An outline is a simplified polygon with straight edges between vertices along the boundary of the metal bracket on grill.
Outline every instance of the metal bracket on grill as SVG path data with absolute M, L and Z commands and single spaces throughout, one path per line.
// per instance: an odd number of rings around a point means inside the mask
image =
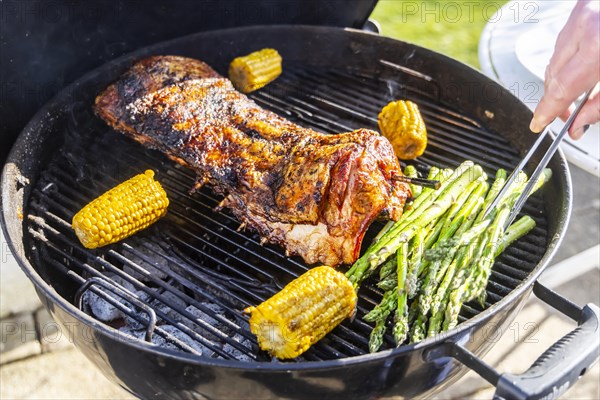
M 88 289 L 92 291 L 97 295 L 101 297 L 114 306 L 122 310 L 125 306 L 107 294 L 100 290 L 90 287 L 93 285 L 101 286 L 126 300 L 147 313 L 148 317 L 148 323 L 146 329 L 145 340 L 151 343 L 157 320 L 155 311 L 150 307 L 137 298 L 129 291 L 99 277 L 92 277 L 85 281 L 81 287 L 77 291 L 75 295 L 75 304 L 79 309 L 83 311 L 83 295 Z
M 600 309 L 595 305 L 589 304 L 581 308 L 562 296 L 543 286 L 538 282 L 534 282 L 533 293 L 541 300 L 577 322 L 577 327 L 554 343 L 524 372 L 520 374 L 501 373 L 478 357 L 457 341 L 449 340 L 427 351 L 424 355 L 426 361 L 432 362 L 442 357 L 452 357 L 473 370 L 497 388 L 493 399 L 503 400 L 507 399 L 522 400 L 551 399 L 558 398 L 568 389 L 592 366 L 598 361 L 600 321 Z

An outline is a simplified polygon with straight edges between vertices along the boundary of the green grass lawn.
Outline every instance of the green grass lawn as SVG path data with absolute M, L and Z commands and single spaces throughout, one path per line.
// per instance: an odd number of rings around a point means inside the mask
M 381 35 L 390 37 L 419 45 L 447 55 L 479 69 L 477 49 L 480 35 L 486 23 L 501 6 L 505 4 L 507 0 L 483 0 L 447 1 L 425 0 L 379 0 L 377 5 L 371 17 L 380 23 L 382 30 Z

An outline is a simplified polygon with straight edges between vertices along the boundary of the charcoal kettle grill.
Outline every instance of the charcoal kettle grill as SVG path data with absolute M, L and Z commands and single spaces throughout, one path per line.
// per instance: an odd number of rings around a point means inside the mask
M 457 328 L 415 344 L 393 348 L 393 339 L 387 335 L 382 351 L 368 354 L 369 325 L 360 319 L 382 296 L 373 282 L 366 282 L 360 290 L 357 318 L 343 323 L 298 359 L 285 362 L 272 359 L 258 349 L 242 308 L 263 301 L 310 267 L 274 246 L 262 246 L 256 234 L 237 230 L 239 222 L 226 212 L 213 211 L 220 199 L 207 188 L 190 195 L 195 179 L 193 172 L 111 130 L 91 110 L 96 95 L 139 59 L 151 55 L 181 55 L 203 60 L 225 76 L 230 59 L 264 47 L 276 48 L 284 59 L 284 73 L 274 83 L 250 95 L 257 103 L 297 123 L 329 134 L 364 127 L 375 129 L 378 111 L 389 101 L 403 97 L 418 103 L 428 127 L 429 143 L 426 153 L 413 162 L 422 173 L 431 166 L 454 167 L 467 158 L 481 165 L 491 177 L 497 168 L 512 169 L 534 140 L 527 128 L 532 113 L 505 89 L 461 63 L 418 46 L 351 29 L 299 26 L 256 26 L 195 34 L 148 47 L 103 65 L 75 82 L 42 108 L 21 133 L 5 164 L 2 177 L 2 227 L 19 264 L 34 284 L 42 302 L 79 348 L 108 378 L 141 398 L 206 399 L 270 398 L 356 398 L 433 396 L 472 368 L 497 387 L 496 398 L 542 398 L 563 393 L 598 357 L 598 307 L 590 305 L 580 308 L 536 282 L 559 245 L 569 219 L 571 192 L 567 162 L 557 153 L 549 164 L 555 174 L 540 195 L 533 196 L 523 210 L 535 219 L 538 227 L 507 249 L 495 263 L 488 287 L 486 305 L 464 304 Z M 98 250 L 83 249 L 69 226 L 72 216 L 87 202 L 115 184 L 151 167 L 172 201 L 167 216 L 148 229 L 121 242 Z M 578 327 L 547 350 L 525 373 L 517 376 L 497 372 L 479 359 L 493 346 L 493 337 L 507 328 L 531 292 L 576 321 Z M 123 317 L 117 321 L 101 322 L 85 308 L 86 293 L 93 293 L 118 309 Z M 123 326 L 128 324 L 135 328 L 125 333 Z M 376 223 L 367 236 L 378 230 Z

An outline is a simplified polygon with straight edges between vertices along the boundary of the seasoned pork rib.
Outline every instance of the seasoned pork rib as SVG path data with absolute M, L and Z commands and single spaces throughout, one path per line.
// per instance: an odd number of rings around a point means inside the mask
M 324 134 L 299 126 L 269 111 L 262 109 L 246 96 L 234 90 L 231 83 L 201 61 L 176 56 L 155 56 L 140 61 L 97 97 L 95 111 L 111 126 L 147 146 L 161 150 L 173 159 L 195 171 L 200 182 L 209 184 L 217 193 L 226 196 L 220 206 L 229 208 L 243 224 L 256 230 L 266 240 L 284 247 L 288 255 L 300 255 L 309 264 L 318 262 L 330 265 L 353 262 L 357 259 L 364 234 L 375 218 L 381 214 L 396 221 L 400 217 L 409 190 L 407 185 L 393 179 L 394 175 L 401 175 L 400 167 L 389 142 L 377 133 L 366 129 L 334 135 Z

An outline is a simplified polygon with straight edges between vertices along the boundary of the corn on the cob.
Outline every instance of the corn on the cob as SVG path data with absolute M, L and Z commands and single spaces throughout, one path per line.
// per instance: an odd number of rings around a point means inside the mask
M 87 248 L 96 248 L 117 242 L 149 226 L 165 214 L 169 203 L 166 193 L 158 181 L 154 181 L 154 171 L 148 170 L 143 174 L 139 174 L 104 193 L 84 207 L 73 217 L 72 226 L 83 246 Z
M 391 143 L 397 156 L 402 160 L 413 159 L 422 155 L 427 145 L 427 134 L 424 122 L 417 105 L 410 101 L 399 100 L 394 102 L 391 102 L 382 109 L 378 117 L 378 122 L 381 132 Z
M 344 274 L 328 266 L 320 266 L 310 270 L 291 282 L 275 295 L 256 307 L 249 307 L 246 311 L 251 313 L 250 322 L 250 329 L 257 337 L 260 348 L 281 359 L 293 358 L 298 356 L 323 337 L 345 319 L 354 313 L 357 299 L 356 293 L 353 286 Z
M 231 63 L 229 69 L 229 77 L 236 89 L 244 93 L 248 93 L 261 88 L 277 78 L 282 73 L 282 58 L 275 49 L 267 48 L 252 53 L 245 56 L 235 58 Z

